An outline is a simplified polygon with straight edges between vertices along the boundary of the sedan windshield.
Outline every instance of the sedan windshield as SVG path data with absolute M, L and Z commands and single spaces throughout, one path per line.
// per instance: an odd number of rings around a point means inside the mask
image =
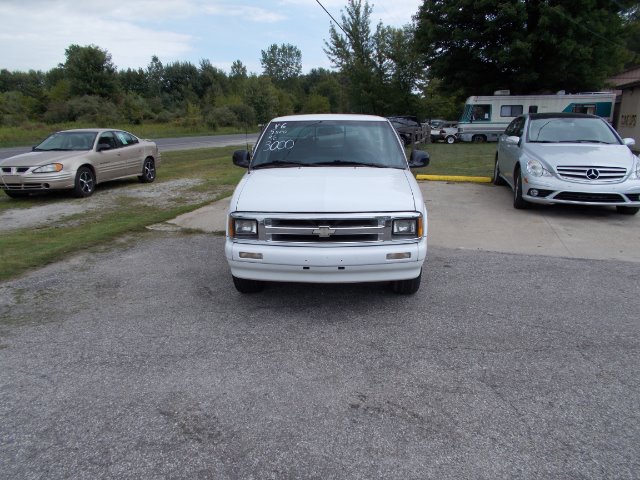
M 393 129 L 386 121 L 321 120 L 319 121 L 304 121 L 274 122 L 270 123 L 256 148 L 251 168 L 306 167 L 330 166 L 335 167 L 361 167 L 407 168 L 406 158 Z
M 529 124 L 528 135 L 528 141 L 534 143 L 588 143 L 611 144 L 620 144 L 620 142 L 612 130 L 604 120 L 597 118 L 556 117 L 558 118 L 540 118 L 532 119 Z
M 93 147 L 94 141 L 97 134 L 96 132 L 57 132 L 50 136 L 37 146 L 34 149 L 34 151 L 82 151 L 91 150 Z

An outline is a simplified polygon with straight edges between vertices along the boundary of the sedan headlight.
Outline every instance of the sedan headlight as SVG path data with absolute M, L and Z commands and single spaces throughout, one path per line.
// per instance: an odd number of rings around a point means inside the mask
M 33 173 L 53 173 L 61 171 L 63 169 L 63 165 L 60 163 L 52 163 L 54 164 L 49 164 L 38 168 L 34 170 L 33 169 Z
M 529 159 L 526 164 L 526 168 L 528 173 L 535 177 L 550 176 L 550 174 L 547 169 L 543 166 L 541 162 L 535 159 Z
M 635 177 L 638 179 L 640 179 L 640 157 L 636 157 L 635 168 Z
M 231 218 L 230 225 L 232 230 L 231 234 L 232 237 L 241 238 L 257 238 L 258 235 L 257 220 L 253 219 L 235 218 Z
M 393 235 L 417 237 L 422 235 L 421 229 L 421 223 L 420 219 L 413 218 L 411 219 L 397 219 L 393 221 L 392 227 L 392 231 Z

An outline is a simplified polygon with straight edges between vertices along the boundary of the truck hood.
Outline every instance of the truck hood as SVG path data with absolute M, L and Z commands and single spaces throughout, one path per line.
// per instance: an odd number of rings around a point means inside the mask
M 14 156 L 0 161 L 0 166 L 27 167 L 47 165 L 48 164 L 85 155 L 90 152 L 86 151 L 44 151 L 42 152 L 30 152 Z
M 411 173 L 407 170 L 387 168 L 349 167 L 303 167 L 299 168 L 277 168 L 251 171 L 245 175 L 231 202 L 231 210 L 250 212 L 331 213 L 413 211 L 418 210 L 415 197 L 409 177 Z
M 626 145 L 613 145 L 577 143 L 569 144 L 533 144 L 529 143 L 526 147 L 525 151 L 538 159 L 542 160 L 553 166 L 616 166 L 629 169 L 633 168 L 634 156 L 630 150 Z

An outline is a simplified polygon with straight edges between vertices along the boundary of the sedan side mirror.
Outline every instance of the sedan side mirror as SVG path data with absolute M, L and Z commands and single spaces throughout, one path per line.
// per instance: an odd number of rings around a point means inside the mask
M 106 143 L 100 143 L 99 145 L 98 143 L 97 151 L 100 152 L 104 150 L 108 150 L 111 149 L 111 145 Z
M 250 164 L 251 157 L 250 153 L 246 150 L 235 150 L 233 154 L 232 160 L 235 165 L 243 168 L 248 168 Z
M 516 136 L 509 136 L 505 139 L 506 143 L 515 145 L 519 143 L 520 141 L 520 137 Z
M 418 150 L 412 150 L 409 161 L 409 168 L 418 168 L 425 167 L 429 164 L 430 160 L 430 155 L 426 151 Z
M 631 138 L 623 138 L 622 140 L 624 145 L 628 146 L 630 147 L 635 145 L 636 144 L 635 139 Z

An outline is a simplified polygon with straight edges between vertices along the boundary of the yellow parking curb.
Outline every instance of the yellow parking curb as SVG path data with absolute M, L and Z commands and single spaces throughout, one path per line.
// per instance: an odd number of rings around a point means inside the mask
M 468 176 L 459 176 L 437 175 L 431 175 L 420 174 L 416 175 L 416 180 L 442 181 L 461 182 L 484 183 L 492 183 L 492 177 Z

